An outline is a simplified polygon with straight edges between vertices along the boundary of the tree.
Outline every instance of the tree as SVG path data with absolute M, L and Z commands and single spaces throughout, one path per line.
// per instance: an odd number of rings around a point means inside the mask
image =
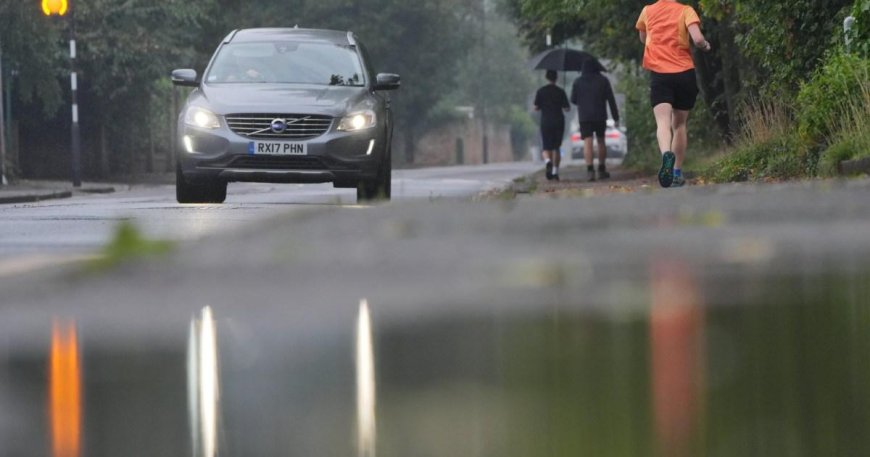
M 761 92 L 768 91 L 777 92 L 782 96 L 792 96 L 798 91 L 801 82 L 806 80 L 821 62 L 827 50 L 840 42 L 839 30 L 847 13 L 853 4 L 853 0 L 790 0 L 786 2 L 779 0 L 700 0 L 702 10 L 709 16 L 719 21 L 733 37 L 739 51 L 749 62 L 754 72 L 745 72 L 748 85 Z
M 55 48 L 63 30 L 62 25 L 45 19 L 35 3 L 10 0 L 1 0 L 0 5 L 0 41 L 3 47 L 4 68 L 7 72 L 12 68 L 18 73 L 16 97 L 25 102 L 35 102 L 41 105 L 44 113 L 51 115 L 60 107 L 63 101 L 61 87 L 58 79 L 65 69 L 63 50 Z

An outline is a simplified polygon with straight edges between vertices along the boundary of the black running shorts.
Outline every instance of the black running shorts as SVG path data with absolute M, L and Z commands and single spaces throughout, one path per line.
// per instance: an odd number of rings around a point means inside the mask
M 698 90 L 695 72 L 693 69 L 685 72 L 671 74 L 651 72 L 651 85 L 650 98 L 652 107 L 665 103 L 671 104 L 675 110 L 688 111 L 694 108 L 699 90 Z
M 585 140 L 587 138 L 595 136 L 600 139 L 604 139 L 605 137 L 607 126 L 606 121 L 601 121 L 597 122 L 580 122 L 580 128 L 581 138 Z

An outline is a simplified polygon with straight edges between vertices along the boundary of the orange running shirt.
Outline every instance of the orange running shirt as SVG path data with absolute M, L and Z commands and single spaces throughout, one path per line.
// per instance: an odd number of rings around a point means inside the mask
M 700 18 L 693 8 L 674 1 L 658 0 L 658 2 L 644 8 L 636 24 L 637 30 L 647 32 L 644 56 L 643 67 L 657 73 L 681 73 L 695 68 L 690 49 L 690 39 L 688 28 L 691 24 L 700 24 Z

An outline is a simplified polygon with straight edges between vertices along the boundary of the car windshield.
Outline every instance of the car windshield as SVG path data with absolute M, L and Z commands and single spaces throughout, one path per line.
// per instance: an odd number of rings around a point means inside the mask
M 364 84 L 362 67 L 356 51 L 351 47 L 325 43 L 278 42 L 255 42 L 247 43 L 228 44 L 222 47 L 206 79 L 207 83 L 262 83 L 360 86 Z

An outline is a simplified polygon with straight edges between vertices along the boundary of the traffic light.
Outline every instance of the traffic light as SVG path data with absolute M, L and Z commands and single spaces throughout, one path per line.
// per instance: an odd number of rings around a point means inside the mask
M 42 0 L 42 5 L 41 3 L 43 13 L 47 16 L 50 16 L 55 14 L 61 16 L 65 15 L 68 9 L 68 0 Z

